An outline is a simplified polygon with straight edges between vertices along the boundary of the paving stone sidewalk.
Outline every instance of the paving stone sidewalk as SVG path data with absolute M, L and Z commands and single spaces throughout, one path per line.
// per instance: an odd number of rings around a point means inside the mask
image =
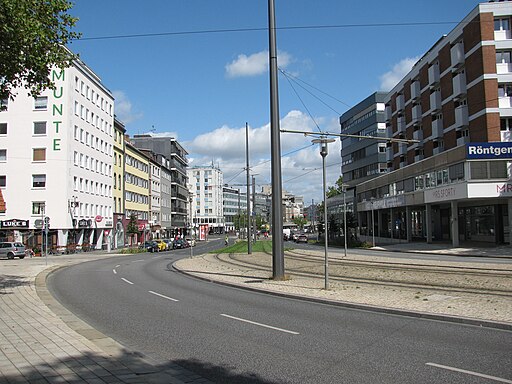
M 185 383 L 211 383 L 211 382 L 175 364 L 156 364 L 135 351 L 128 350 L 112 339 L 97 331 L 62 307 L 51 295 L 46 288 L 46 277 L 52 270 L 64 266 L 110 256 L 103 253 L 86 253 L 67 256 L 55 256 L 18 260 L 0 260 L 0 383 L 156 383 L 180 384 Z

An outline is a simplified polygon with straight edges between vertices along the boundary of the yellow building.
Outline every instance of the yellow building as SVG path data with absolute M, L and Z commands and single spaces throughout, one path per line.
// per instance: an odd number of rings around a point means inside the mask
M 131 245 L 136 242 L 141 242 L 143 238 L 150 234 L 147 230 L 150 207 L 150 159 L 141 151 L 136 148 L 126 139 L 125 144 L 124 173 L 124 199 L 125 209 L 123 223 L 127 243 Z M 131 229 L 128 224 L 133 215 L 137 220 L 137 228 L 140 233 L 129 233 Z
M 125 229 L 123 225 L 123 220 L 125 216 L 125 190 L 124 186 L 125 152 L 125 136 L 126 130 L 124 124 L 118 120 L 114 118 L 114 147 L 113 182 L 113 193 L 114 223 L 112 236 L 113 242 L 113 248 L 122 248 L 125 244 Z

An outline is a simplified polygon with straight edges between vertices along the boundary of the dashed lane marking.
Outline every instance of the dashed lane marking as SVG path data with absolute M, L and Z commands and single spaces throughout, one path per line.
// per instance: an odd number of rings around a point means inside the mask
M 163 298 L 171 301 L 177 302 L 180 300 L 172 298 L 156 292 L 152 291 L 147 291 L 152 294 Z
M 282 332 L 289 333 L 295 335 L 299 335 L 299 333 L 294 331 L 284 329 L 264 324 L 245 319 L 240 318 L 232 316 L 225 314 L 221 314 L 221 316 L 247 323 L 275 330 Z
M 499 382 L 512 384 L 512 380 L 505 379 L 476 372 L 457 368 L 438 364 L 434 363 L 426 363 L 426 365 L 457 372 L 464 373 L 470 375 L 484 378 L 492 380 Z

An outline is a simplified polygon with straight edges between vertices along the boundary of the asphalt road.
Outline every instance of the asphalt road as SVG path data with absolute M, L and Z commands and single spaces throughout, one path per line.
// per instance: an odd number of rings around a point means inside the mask
M 160 362 L 173 361 L 213 381 L 220 383 L 485 383 L 499 382 L 512 383 L 512 332 L 349 309 L 256 293 L 206 282 L 184 276 L 172 270 L 171 263 L 179 258 L 189 256 L 190 251 L 186 249 L 158 254 L 142 254 L 79 264 L 50 275 L 49 287 L 53 295 L 70 310 L 94 327 L 130 348 L 140 351 Z M 219 241 L 194 247 L 193 252 L 205 252 L 210 247 L 220 246 Z

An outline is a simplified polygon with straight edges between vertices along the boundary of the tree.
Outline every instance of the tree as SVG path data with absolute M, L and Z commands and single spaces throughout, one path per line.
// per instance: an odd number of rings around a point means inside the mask
M 139 233 L 137 216 L 136 215 L 132 213 L 130 216 L 129 222 L 128 223 L 126 232 L 130 235 L 130 245 L 134 244 L 133 243 L 133 237 L 134 235 Z
M 293 219 L 294 224 L 295 224 L 301 229 L 303 229 L 304 226 L 307 222 L 306 218 L 305 218 L 302 216 L 298 216 Z
M 335 183 L 335 186 L 328 186 L 326 193 L 326 194 L 328 198 L 336 196 L 342 193 L 343 193 L 343 176 L 342 178 L 341 174 Z
M 67 0 L 1 0 L 0 5 L 0 99 L 10 98 L 12 101 L 16 95 L 12 92 L 15 88 L 24 87 L 31 96 L 35 97 L 47 88 L 55 89 L 55 85 L 50 76 L 52 68 L 67 68 L 75 56 L 65 46 L 69 41 L 81 37 L 79 33 L 71 31 L 78 19 L 69 15 L 67 12 L 73 5 Z

